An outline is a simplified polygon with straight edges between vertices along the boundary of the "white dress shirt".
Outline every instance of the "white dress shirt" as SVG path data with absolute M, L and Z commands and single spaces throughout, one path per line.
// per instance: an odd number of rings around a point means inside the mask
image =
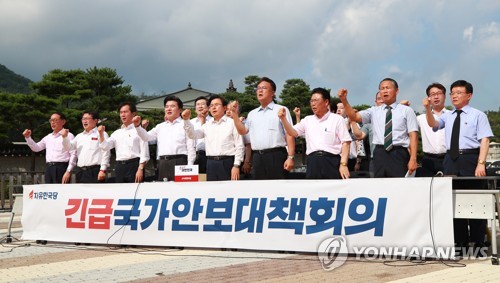
M 235 156 L 234 165 L 239 165 L 243 162 L 245 147 L 243 141 L 243 137 L 238 133 L 233 120 L 224 115 L 219 121 L 213 120 L 204 124 L 200 129 L 195 130 L 193 124 L 186 120 L 184 122 L 184 128 L 189 138 L 205 138 L 206 156 Z
M 435 154 L 442 154 L 446 153 L 447 148 L 446 147 L 445 132 L 443 128 L 435 132 L 428 124 L 426 118 L 426 113 L 417 116 L 417 121 L 420 129 L 422 142 L 422 148 L 424 153 Z M 450 111 L 444 108 L 439 116 Z M 437 120 L 437 116 L 433 111 L 434 118 Z
M 200 151 L 201 150 L 205 151 L 205 143 L 204 138 L 200 138 L 195 140 L 195 145 L 196 151 Z M 200 119 L 197 117 L 194 118 L 190 120 L 193 125 L 195 130 L 201 129 L 202 124 L 201 123 Z M 207 123 L 213 120 L 214 119 L 210 116 L 207 116 L 206 119 L 205 123 Z
M 173 122 L 167 121 L 161 123 L 149 131 L 147 131 L 141 127 L 137 127 L 137 132 L 140 138 L 145 142 L 152 141 L 157 141 L 157 156 L 182 155 L 187 155 L 188 165 L 193 165 L 196 157 L 195 144 L 194 140 L 189 138 L 185 132 L 183 126 L 182 120 L 179 116 Z
M 334 154 L 341 155 L 342 143 L 352 141 L 343 117 L 334 113 L 328 112 L 321 118 L 315 115 L 308 115 L 297 124 L 293 126 L 299 136 L 305 136 L 306 142 L 306 154 L 321 150 Z
M 100 165 L 100 170 L 106 170 L 109 166 L 110 155 L 110 151 L 108 150 L 105 151 L 100 148 L 99 143 L 99 134 L 96 127 L 89 131 L 90 132 L 84 131 L 76 136 L 72 141 L 67 137 L 63 139 L 63 145 L 64 149 L 69 150 L 76 150 L 77 154 L 77 166 L 82 167 Z M 108 134 L 105 132 L 104 133 L 105 140 L 108 138 Z
M 140 158 L 140 163 L 143 163 L 149 161 L 149 148 L 148 143 L 143 141 L 138 135 L 133 123 L 126 127 L 123 124 L 121 128 L 112 133 L 110 137 L 106 139 L 100 144 L 100 148 L 104 150 L 110 150 L 115 147 L 117 161 L 123 161 L 135 158 Z
M 66 171 L 71 171 L 76 164 L 76 151 L 74 150 L 69 151 L 63 148 L 62 141 L 62 136 L 60 132 L 56 133 L 51 133 L 45 136 L 41 141 L 37 143 L 30 137 L 25 139 L 28 145 L 32 151 L 37 152 L 41 151 L 46 149 L 46 162 L 69 162 L 69 164 Z M 74 139 L 74 135 L 72 133 L 68 133 L 68 137 L 70 140 Z

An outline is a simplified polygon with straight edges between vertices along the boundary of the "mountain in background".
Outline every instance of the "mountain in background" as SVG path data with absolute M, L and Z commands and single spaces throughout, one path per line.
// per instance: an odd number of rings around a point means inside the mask
M 0 92 L 15 93 L 22 93 L 26 94 L 33 93 L 29 86 L 32 81 L 29 79 L 15 73 L 0 63 Z

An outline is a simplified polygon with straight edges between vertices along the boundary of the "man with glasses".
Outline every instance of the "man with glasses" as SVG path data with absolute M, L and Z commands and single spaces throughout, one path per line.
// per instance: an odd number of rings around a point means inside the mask
M 347 129 L 347 126 L 342 116 L 330 112 L 329 108 L 330 102 L 330 94 L 325 88 L 315 88 L 312 92 L 310 103 L 314 115 L 307 116 L 294 126 L 287 121 L 285 107 L 279 110 L 278 115 L 288 134 L 294 137 L 305 136 L 307 147 L 306 151 L 307 157 L 307 164 L 306 179 L 345 179 L 349 178 L 349 172 L 347 163 L 351 141 L 351 137 Z
M 195 111 L 197 115 L 196 117 L 191 119 L 191 123 L 193 124 L 195 130 L 201 129 L 202 125 L 212 120 L 212 117 L 207 114 L 209 114 L 208 103 L 208 98 L 204 96 L 201 96 L 195 99 Z M 199 138 L 201 139 L 196 139 L 195 143 L 196 151 L 196 158 L 194 164 L 197 164 L 199 167 L 199 173 L 206 173 L 207 158 L 206 157 L 205 142 L 203 138 Z
M 106 151 L 115 148 L 116 155 L 115 178 L 115 183 L 139 183 L 144 181 L 144 167 L 149 160 L 149 150 L 147 142 L 143 142 L 138 135 L 134 125 L 133 120 L 137 111 L 136 104 L 129 102 L 122 102 L 119 107 L 118 110 L 122 124 L 121 128 L 112 133 L 110 137 L 106 139 L 104 134 L 105 132 L 105 126 L 101 124 L 98 128 L 100 145 L 101 149 Z
M 445 139 L 447 151 L 443 163 L 445 175 L 468 176 L 474 176 L 479 177 L 486 176 L 485 162 L 488 152 L 490 139 L 493 135 L 488 119 L 485 113 L 474 108 L 469 105 L 471 99 L 473 94 L 473 88 L 472 84 L 464 80 L 457 80 L 450 87 L 450 96 L 454 109 L 435 118 L 431 111 L 431 98 L 427 97 L 423 99 L 423 104 L 426 110 L 426 116 L 428 125 L 435 131 L 445 128 Z M 454 219 L 454 234 L 457 247 L 467 247 L 470 241 L 474 242 L 474 246 L 477 248 L 485 247 L 485 242 L 486 220 L 482 219 Z M 472 183 L 465 180 L 453 187 L 457 189 L 476 187 L 477 188 L 483 186 L 482 182 L 473 180 Z
M 91 183 L 104 182 L 106 177 L 106 171 L 109 166 L 110 154 L 110 150 L 102 150 L 99 146 L 99 134 L 97 130 L 97 125 L 99 120 L 99 116 L 98 112 L 92 111 L 84 111 L 81 120 L 84 131 L 80 133 L 72 140 L 68 137 L 69 132 L 67 128 L 62 131 L 63 142 L 62 140 L 64 150 L 76 150 L 78 160 L 77 164 L 76 183 Z M 108 134 L 104 131 L 104 138 L 108 139 Z
M 45 183 L 68 183 L 71 178 L 71 171 L 75 165 L 76 161 L 76 151 L 73 150 L 69 151 L 63 148 L 62 141 L 62 131 L 67 119 L 64 114 L 59 112 L 54 112 L 49 119 L 50 125 L 53 132 L 45 136 L 40 142 L 36 143 L 31 137 L 32 131 L 27 129 L 22 133 L 26 141 L 31 150 L 35 152 L 39 152 L 45 149 L 46 154 Z M 75 137 L 72 133 L 67 133 L 68 138 L 71 140 Z
M 241 122 L 236 106 L 231 109 L 233 121 L 240 135 L 245 135 L 249 133 L 252 151 L 252 172 L 253 178 L 257 180 L 280 179 L 284 179 L 287 171 L 293 170 L 294 165 L 295 143 L 295 138 L 286 133 L 281 122 L 277 115 L 279 110 L 284 107 L 274 103 L 276 88 L 276 84 L 270 78 L 264 77 L 258 81 L 256 93 L 260 106 L 249 113 L 245 125 Z M 290 124 L 292 122 L 289 110 L 285 106 L 286 118 Z
M 181 114 L 183 107 L 182 101 L 177 96 L 167 96 L 164 100 L 164 107 L 165 111 L 164 122 L 157 125 L 148 132 L 140 126 L 140 117 L 136 116 L 133 120 L 138 134 L 141 139 L 146 142 L 152 141 L 156 141 L 157 145 L 158 167 L 158 181 L 174 181 L 175 175 L 175 165 L 193 165 L 196 157 L 195 146 L 194 140 L 190 139 L 185 132 L 183 127 L 184 125 L 182 121 Z
M 391 78 L 385 78 L 379 84 L 379 92 L 383 100 L 384 104 L 361 111 L 356 113 L 347 100 L 347 89 L 340 89 L 337 94 L 344 105 L 347 115 L 353 121 L 365 123 L 372 123 L 373 135 L 373 142 L 376 146 L 373 152 L 374 170 L 374 177 L 403 177 L 407 174 L 413 174 L 417 167 L 418 126 L 415 113 L 410 107 L 396 102 L 396 97 L 399 91 L 397 82 Z
M 443 129 L 435 131 L 427 124 L 426 115 L 425 113 L 417 116 L 417 121 L 420 129 L 422 142 L 422 147 L 424 154 L 422 161 L 422 166 L 417 171 L 416 177 L 430 177 L 435 176 L 439 171 L 444 172 L 443 163 L 444 157 L 446 153 L 445 133 Z M 440 116 L 449 111 L 444 106 L 446 98 L 446 89 L 441 83 L 433 83 L 427 87 L 426 92 L 428 98 L 431 105 L 431 112 L 435 118 Z
M 243 138 L 238 132 L 232 119 L 226 115 L 227 105 L 227 101 L 218 95 L 212 95 L 209 100 L 209 105 L 210 113 L 213 119 L 203 124 L 200 129 L 195 129 L 193 125 L 189 120 L 191 113 L 189 109 L 184 110 L 182 114 L 184 121 L 184 128 L 189 138 L 195 139 L 204 138 L 207 157 L 207 181 L 239 180 L 240 176 L 240 167 L 243 161 L 245 147 L 243 142 Z

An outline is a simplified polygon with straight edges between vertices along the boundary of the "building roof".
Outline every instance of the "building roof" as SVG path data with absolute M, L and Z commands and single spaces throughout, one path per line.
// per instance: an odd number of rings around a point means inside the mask
M 177 96 L 183 103 L 185 108 L 194 108 L 194 102 L 197 97 L 203 96 L 208 98 L 214 94 L 209 92 L 196 89 L 192 87 L 190 82 L 187 88 L 179 91 L 157 97 L 140 101 L 137 104 L 137 110 L 141 111 L 157 109 L 162 110 L 165 108 L 163 102 L 166 96 Z

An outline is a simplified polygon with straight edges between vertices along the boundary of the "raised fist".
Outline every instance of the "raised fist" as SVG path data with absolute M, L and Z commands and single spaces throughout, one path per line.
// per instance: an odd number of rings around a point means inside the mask
M 140 125 L 141 121 L 141 117 L 139 116 L 134 116 L 132 120 L 132 121 L 136 128 L 137 127 Z
M 29 138 L 31 135 L 32 131 L 28 129 L 25 129 L 23 133 L 22 133 L 25 138 Z
M 66 138 L 68 136 L 69 130 L 64 128 L 63 128 L 60 133 L 62 134 L 60 135 L 64 138 Z
M 189 109 L 185 109 L 182 113 L 181 115 L 182 119 L 187 120 L 189 120 L 191 116 L 191 110 Z
M 347 89 L 343 88 L 341 89 L 339 89 L 338 92 L 338 96 L 341 100 L 346 98 L 348 93 Z
M 301 112 L 300 108 L 296 107 L 293 109 L 293 111 L 295 114 L 300 116 Z
M 430 99 L 429 97 L 425 97 L 423 100 L 423 106 L 426 108 L 430 106 Z
M 286 111 L 284 107 L 283 107 L 279 109 L 278 112 L 278 117 L 281 119 L 286 117 Z

